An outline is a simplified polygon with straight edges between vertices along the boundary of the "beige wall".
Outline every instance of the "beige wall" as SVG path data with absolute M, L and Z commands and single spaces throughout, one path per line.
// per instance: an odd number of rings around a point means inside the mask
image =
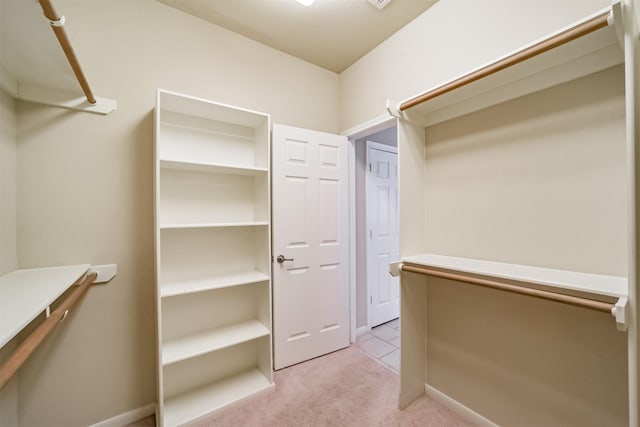
M 17 268 L 16 209 L 16 154 L 17 150 L 16 139 L 16 123 L 15 102 L 4 90 L 0 89 L 0 275 L 9 272 Z
M 609 275 L 627 276 L 627 199 L 624 106 L 624 68 L 618 66 L 587 77 L 430 127 L 426 129 L 426 161 L 425 166 L 427 251 L 447 255 L 492 260 Z
M 17 268 L 16 208 L 16 155 L 17 151 L 16 138 L 16 123 L 15 102 L 4 90 L 0 89 L 0 274 L 4 274 Z M 17 424 L 17 400 L 18 394 L 17 379 L 13 378 L 0 392 L 0 426 L 11 426 Z M 16 347 L 16 340 L 12 340 L 0 350 L 0 363 L 5 361 Z
M 155 401 L 155 333 L 153 263 L 153 114 L 156 87 L 168 89 L 272 114 L 272 121 L 334 133 L 339 130 L 338 75 L 331 73 L 150 0 L 82 1 L 56 0 L 56 8 L 69 21 L 74 46 L 96 95 L 117 99 L 118 110 L 106 117 L 20 102 L 17 107 L 18 154 L 18 227 L 20 268 L 77 263 L 118 263 L 118 275 L 111 283 L 92 288 L 59 330 L 54 333 L 24 366 L 19 375 L 19 425 L 78 426 L 92 424 Z

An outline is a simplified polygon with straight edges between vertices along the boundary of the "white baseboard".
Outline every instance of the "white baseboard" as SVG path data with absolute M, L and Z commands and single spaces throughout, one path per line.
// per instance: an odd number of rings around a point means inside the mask
M 122 427 L 139 420 L 149 416 L 155 414 L 156 406 L 155 402 L 144 406 L 121 414 L 94 424 L 89 427 Z
M 359 327 L 358 327 L 356 331 L 356 335 L 357 337 L 362 335 L 370 331 L 370 330 L 367 325 Z
M 498 427 L 498 425 L 474 411 L 460 403 L 454 399 L 425 383 L 425 393 L 427 395 L 468 420 L 480 426 L 491 427 Z

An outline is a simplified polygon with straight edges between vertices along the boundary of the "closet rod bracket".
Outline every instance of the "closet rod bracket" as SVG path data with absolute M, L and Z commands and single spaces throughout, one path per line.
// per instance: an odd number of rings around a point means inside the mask
M 63 27 L 66 21 L 66 20 L 65 16 L 59 16 L 61 17 L 57 20 L 54 20 L 47 18 L 51 26 L 56 27 Z
M 623 332 L 627 331 L 628 324 L 629 318 L 629 312 L 628 297 L 620 297 L 613 307 L 612 310 L 612 314 L 616 320 L 616 325 L 618 330 Z
M 386 109 L 390 115 L 397 118 L 401 118 L 400 103 L 387 99 L 386 102 Z

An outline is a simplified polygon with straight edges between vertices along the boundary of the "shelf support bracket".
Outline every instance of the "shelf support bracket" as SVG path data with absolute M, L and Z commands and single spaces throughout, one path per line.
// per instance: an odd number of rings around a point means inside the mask
M 400 275 L 403 263 L 401 261 L 397 261 L 389 264 L 389 272 L 392 277 L 399 277 Z
M 618 330 L 623 332 L 627 331 L 629 317 L 628 302 L 628 297 L 620 297 L 612 309 L 612 314 L 616 320 L 616 325 Z

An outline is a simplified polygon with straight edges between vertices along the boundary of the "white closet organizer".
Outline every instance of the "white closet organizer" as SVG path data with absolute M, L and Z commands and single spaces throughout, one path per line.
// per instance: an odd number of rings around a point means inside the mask
M 401 283 L 402 348 L 400 406 L 404 407 L 428 390 L 426 375 L 428 364 L 426 357 L 426 292 L 423 281 L 418 280 L 415 273 L 444 277 L 471 278 L 483 286 L 482 282 L 505 282 L 527 288 L 542 288 L 550 294 L 580 296 L 592 301 L 609 303 L 620 329 L 627 330 L 628 347 L 629 421 L 631 426 L 637 427 L 639 422 L 638 395 L 638 344 L 639 334 L 637 277 L 638 219 L 636 208 L 638 197 L 638 144 L 640 137 L 636 116 L 640 110 L 635 90 L 640 82 L 637 62 L 638 36 L 632 2 L 625 0 L 592 15 L 523 48 L 402 102 L 387 101 L 387 110 L 398 119 L 400 165 L 400 234 L 401 262 L 391 264 L 390 270 L 395 276 L 403 271 Z M 494 262 L 451 257 L 426 253 L 425 193 L 429 191 L 423 180 L 415 179 L 425 175 L 425 127 L 592 74 L 624 62 L 625 66 L 627 152 L 630 156 L 628 177 L 630 189 L 628 276 L 612 277 Z M 595 309 L 608 310 L 606 304 Z
M 271 316 L 269 146 L 270 117 L 266 115 L 164 90 L 158 90 L 156 110 L 156 158 L 155 177 L 156 267 L 158 354 L 158 424 L 172 426 L 188 423 L 238 401 L 273 388 L 271 349 Z

